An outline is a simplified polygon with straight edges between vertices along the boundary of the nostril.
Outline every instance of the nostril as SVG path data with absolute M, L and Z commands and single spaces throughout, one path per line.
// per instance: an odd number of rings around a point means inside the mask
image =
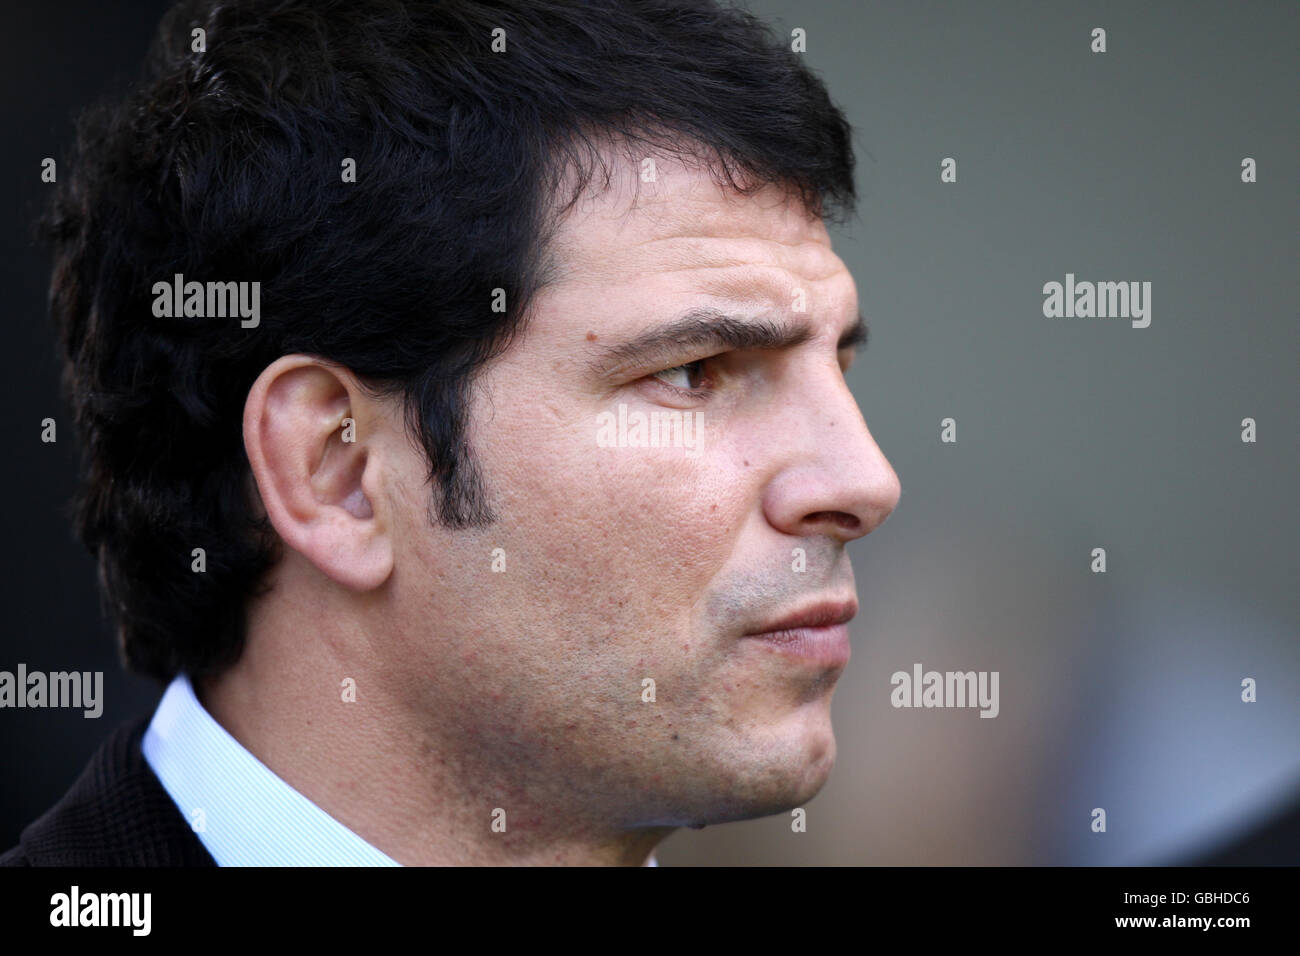
M 860 519 L 848 513 L 840 511 L 819 511 L 808 515 L 805 520 L 811 523 L 830 523 L 843 530 L 856 533 L 861 527 Z

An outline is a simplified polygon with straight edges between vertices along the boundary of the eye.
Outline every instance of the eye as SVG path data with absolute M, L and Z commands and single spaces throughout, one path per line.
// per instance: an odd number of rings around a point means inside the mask
M 703 373 L 705 360 L 697 361 L 677 366 L 655 373 L 652 377 L 672 387 L 687 391 L 694 391 L 700 388 L 702 382 L 706 381 Z

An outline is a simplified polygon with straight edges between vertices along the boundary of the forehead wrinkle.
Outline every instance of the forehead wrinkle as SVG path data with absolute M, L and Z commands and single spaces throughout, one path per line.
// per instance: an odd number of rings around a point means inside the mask
M 724 249 L 693 236 L 646 240 L 617 250 L 603 249 L 571 260 L 570 276 L 609 282 L 623 282 L 631 278 L 681 272 L 744 270 L 754 273 L 781 271 L 786 276 L 774 284 L 783 290 L 801 285 L 823 282 L 848 271 L 843 262 L 828 246 L 819 244 L 810 250 L 806 244 L 775 244 L 784 248 L 774 250 L 770 240 L 724 240 L 728 245 Z M 737 241 L 746 243 L 755 253 L 749 256 L 734 246 Z M 754 280 L 750 279 L 721 279 L 727 286 Z
M 778 237 L 764 234 L 756 235 L 748 228 L 731 235 L 710 234 L 697 231 L 648 238 L 629 245 L 628 253 L 644 254 L 646 247 L 653 247 L 652 255 L 661 254 L 665 261 L 687 265 L 753 265 L 776 264 L 796 272 L 802 271 L 823 260 L 839 261 L 828 241 L 824 242 L 815 234 L 802 236 L 788 242 Z M 665 243 L 669 244 L 667 252 L 659 253 Z
M 782 310 L 791 308 L 791 296 L 794 289 L 829 283 L 842 274 L 847 277 L 846 270 L 836 269 L 822 276 L 800 276 L 783 267 L 747 262 L 732 265 L 709 267 L 697 267 L 697 271 L 703 271 L 707 274 L 701 279 L 700 289 L 729 299 L 766 301 Z
M 600 225 L 608 225 L 606 210 L 598 206 L 586 214 L 569 214 L 552 237 L 551 246 L 560 267 L 554 272 L 557 280 L 584 284 L 621 282 L 646 275 L 700 268 L 779 266 L 806 281 L 819 281 L 845 269 L 820 219 L 807 217 L 794 224 L 784 215 L 773 216 L 763 209 L 755 216 L 752 206 L 740 205 L 738 213 L 723 215 L 716 202 L 669 202 L 671 195 L 651 203 L 638 221 L 628 209 L 618 220 L 613 236 Z

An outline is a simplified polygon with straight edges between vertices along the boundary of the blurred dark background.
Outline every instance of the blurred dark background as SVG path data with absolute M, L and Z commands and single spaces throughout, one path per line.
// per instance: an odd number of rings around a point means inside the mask
M 850 378 L 871 430 L 902 479 L 903 497 L 890 522 L 852 547 L 863 611 L 856 622 L 854 660 L 835 694 L 838 766 L 798 834 L 784 816 L 675 834 L 659 851 L 662 863 L 1109 864 L 1184 862 L 1300 862 L 1300 590 L 1296 583 L 1300 323 L 1296 271 L 1300 5 L 1282 2 L 1041 4 L 758 0 L 749 5 L 784 34 L 804 28 L 809 59 L 857 129 L 861 200 L 859 220 L 831 235 L 856 278 L 873 339 Z M 48 2 L 2 13 L 3 181 L 6 357 L 3 597 L 7 608 L 0 669 L 104 671 L 104 716 L 93 721 L 72 710 L 0 710 L 0 850 L 64 791 L 112 725 L 150 711 L 161 689 L 123 673 L 98 607 L 95 567 L 72 535 L 65 506 L 75 487 L 77 444 L 63 400 L 45 308 L 49 261 L 30 241 L 30 225 L 46 194 L 39 163 L 68 155 L 74 110 L 134 75 L 165 2 Z M 1000 671 L 1000 716 L 989 721 L 970 710 L 904 710 L 891 707 L 889 675 L 919 662 L 927 669 Z M 1041 287 L 1070 273 L 1082 280 L 1152 281 L 1152 326 L 1134 330 L 1126 320 L 1043 318 Z M 939 421 L 957 419 L 958 443 L 939 443 Z M 1259 442 L 1240 442 L 1242 418 L 1257 419 Z M 1092 548 L 1107 548 L 1107 573 L 1089 571 Z M 1258 161 L 1258 183 L 1239 181 L 1244 156 Z M 58 420 L 58 443 L 39 441 L 43 418 Z M 1242 677 L 1258 680 L 1258 702 L 1240 701 Z M 939 182 L 943 158 L 957 159 L 958 182 Z M 1106 28 L 1108 52 L 1090 52 L 1092 28 Z M 1107 809 L 1107 833 L 1091 832 L 1092 808 Z

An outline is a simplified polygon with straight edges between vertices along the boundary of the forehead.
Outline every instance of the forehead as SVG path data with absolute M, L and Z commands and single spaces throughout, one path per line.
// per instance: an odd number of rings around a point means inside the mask
M 744 195 L 718 181 L 711 169 L 671 157 L 653 155 L 653 179 L 647 179 L 647 165 L 619 154 L 605 153 L 610 182 L 599 176 L 560 220 L 551 245 L 554 282 L 584 286 L 683 285 L 729 298 L 783 297 L 794 287 L 818 288 L 825 303 L 852 296 L 852 281 L 842 260 L 832 251 L 829 235 L 819 217 L 811 216 L 796 193 L 772 183 Z

